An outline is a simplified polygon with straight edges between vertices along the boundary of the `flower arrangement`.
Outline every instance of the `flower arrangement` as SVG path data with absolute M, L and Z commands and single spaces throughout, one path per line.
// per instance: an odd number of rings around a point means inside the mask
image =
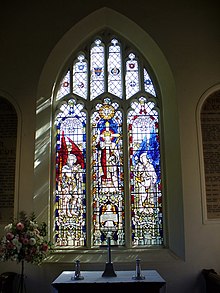
M 35 264 L 41 264 L 43 260 L 47 257 L 48 253 L 52 251 L 52 242 L 45 240 L 46 232 L 46 223 L 44 222 L 38 225 L 33 212 L 29 217 L 26 213 L 22 211 L 19 215 L 19 219 L 13 221 L 5 227 L 5 234 L 2 238 L 0 244 L 0 260 L 5 261 L 10 260 L 19 262 L 24 261 Z

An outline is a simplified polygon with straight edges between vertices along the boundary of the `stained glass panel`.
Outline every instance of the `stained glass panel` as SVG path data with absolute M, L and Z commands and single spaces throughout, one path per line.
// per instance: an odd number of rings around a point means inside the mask
M 91 48 L 90 55 L 90 59 L 91 65 L 90 69 L 91 73 L 90 86 L 90 97 L 92 101 L 95 97 L 96 97 L 104 92 L 104 85 L 105 72 L 104 74 L 105 66 L 105 57 L 104 46 L 99 38 L 94 43 Z
M 137 60 L 135 60 L 135 55 L 134 53 L 130 53 L 129 55 L 129 59 L 126 63 L 126 73 L 125 77 L 126 89 L 126 99 L 129 99 L 130 97 L 138 92 L 140 88 L 139 79 L 139 66 Z
M 85 166 L 86 160 L 86 117 L 82 110 L 82 105 L 76 104 L 74 100 L 72 99 L 66 103 L 61 105 L 55 120 L 57 133 L 56 138 L 57 145 L 56 158 L 56 177 L 55 222 L 55 244 L 58 246 L 73 246 L 77 247 L 86 245 L 86 196 L 85 198 L 86 190 L 85 186 L 86 180 L 86 170 Z
M 87 92 L 88 88 L 87 83 L 88 75 L 87 62 L 85 59 L 84 55 L 80 54 L 77 59 L 73 66 L 73 93 L 78 95 L 84 98 L 85 100 L 87 97 Z
M 123 171 L 123 157 L 122 134 L 122 113 L 118 109 L 118 103 L 111 103 L 110 99 L 106 98 L 103 103 L 97 104 L 95 111 L 91 117 L 92 133 L 92 159 L 91 163 L 92 169 L 92 187 L 93 209 L 93 245 L 98 245 L 107 244 L 107 237 L 110 237 L 112 245 L 124 245 L 124 194 Z
M 67 72 L 60 83 L 56 97 L 56 100 L 59 100 L 64 96 L 70 93 L 70 71 L 68 70 Z
M 156 96 L 155 90 L 151 79 L 146 69 L 144 67 L 144 85 L 145 91 L 153 95 L 154 96 Z
M 158 124 L 158 114 L 154 107 L 155 106 L 153 102 L 149 102 L 144 98 L 140 98 L 138 102 L 133 102 L 131 105 L 133 110 L 130 111 L 128 115 L 129 141 L 130 167 L 130 179 L 131 183 L 130 187 L 131 193 L 131 209 L 132 231 L 132 241 L 133 245 L 161 245 L 163 241 L 162 228 L 162 201 L 161 180 L 160 157 L 160 144 Z
M 112 39 L 110 47 L 109 45 L 108 67 L 108 92 L 112 93 L 120 98 L 122 98 L 122 72 L 121 52 L 121 49 L 116 39 Z

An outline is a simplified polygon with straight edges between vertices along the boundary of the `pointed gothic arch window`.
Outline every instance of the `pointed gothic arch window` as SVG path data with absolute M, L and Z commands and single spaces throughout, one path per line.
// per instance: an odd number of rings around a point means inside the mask
M 55 134 L 56 158 L 56 174 L 54 174 L 55 197 L 54 202 L 54 243 L 59 248 L 83 247 L 90 248 L 106 244 L 109 236 L 112 244 L 121 247 L 162 246 L 164 242 L 163 233 L 163 195 L 161 169 L 161 141 L 160 120 L 161 104 L 156 81 L 147 62 L 137 50 L 117 35 L 104 31 L 95 37 L 77 52 L 72 57 L 64 71 L 56 90 L 54 101 L 55 110 L 53 121 Z

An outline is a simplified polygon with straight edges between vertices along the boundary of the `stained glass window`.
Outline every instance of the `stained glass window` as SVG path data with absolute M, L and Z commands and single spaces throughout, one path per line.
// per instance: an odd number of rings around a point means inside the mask
M 105 55 L 104 57 L 105 52 L 105 48 L 103 44 L 100 39 L 96 39 L 94 43 L 91 48 L 90 55 L 91 62 L 90 71 L 91 76 L 90 77 L 90 86 L 91 90 L 90 95 L 91 100 L 93 99 L 104 92 L 105 81 L 104 80 L 106 74 L 105 73 Z
M 139 73 L 138 63 L 136 59 L 136 57 L 134 53 L 130 53 L 128 57 L 129 57 L 128 61 L 126 63 L 126 74 L 125 78 L 126 86 L 126 97 L 127 99 L 138 92 L 140 88 Z
M 93 220 L 94 224 L 93 233 L 93 238 L 94 245 L 100 245 L 107 242 L 106 241 L 109 236 L 115 245 L 124 245 L 124 200 L 123 177 L 123 155 L 122 132 L 122 114 L 117 103 L 111 103 L 110 98 L 105 98 L 103 102 L 96 105 L 96 111 L 91 115 L 92 135 L 92 185 L 93 207 Z
M 160 149 L 158 127 L 158 112 L 154 109 L 155 105 L 153 102 L 147 102 L 146 98 L 141 97 L 138 101 L 131 104 L 132 109 L 128 115 L 129 144 L 130 166 L 131 194 L 131 201 L 132 241 L 134 245 L 149 245 L 162 244 L 162 204 L 161 181 L 160 158 Z
M 62 104 L 56 117 L 57 141 L 56 166 L 56 188 L 55 211 L 55 233 L 56 244 L 59 246 L 84 246 L 86 243 L 86 189 L 85 182 L 86 170 L 85 166 L 86 162 L 86 139 L 85 135 L 86 119 L 85 113 L 82 112 L 82 107 L 80 104 L 76 104 L 74 100 L 70 99 L 68 103 Z
M 70 71 L 68 71 L 63 78 L 60 83 L 57 94 L 56 99 L 58 100 L 62 98 L 64 96 L 70 93 Z
M 88 72 L 87 63 L 85 59 L 84 55 L 80 54 L 77 58 L 78 59 L 74 62 L 73 69 L 73 93 L 77 94 L 83 97 L 83 98 L 87 98 L 87 86 Z
M 105 245 L 110 236 L 111 245 L 119 247 L 143 247 L 163 245 L 163 194 L 161 178 L 160 129 L 160 105 L 153 77 L 149 75 L 145 62 L 136 49 L 131 47 L 118 37 L 107 32 L 103 32 L 88 43 L 70 61 L 70 65 L 57 88 L 57 93 L 55 99 L 56 111 L 54 116 L 56 155 L 56 170 L 54 208 L 54 235 L 55 245 L 60 248 L 84 247 L 88 249 Z
M 108 65 L 108 92 L 112 93 L 121 98 L 122 98 L 122 78 L 121 74 L 122 74 L 121 49 L 116 39 L 112 39 L 110 47 L 109 45 Z
M 144 67 L 144 83 L 145 91 L 151 94 L 155 97 L 156 95 L 155 91 L 154 86 L 150 77 L 146 69 Z

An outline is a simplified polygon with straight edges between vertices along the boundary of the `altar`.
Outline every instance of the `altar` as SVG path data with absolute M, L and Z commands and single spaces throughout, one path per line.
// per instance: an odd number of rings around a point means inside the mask
M 64 271 L 52 282 L 52 286 L 60 293 L 76 292 L 80 292 L 84 290 L 96 290 L 96 292 L 103 292 L 109 289 L 113 291 L 129 289 L 130 290 L 140 290 L 139 292 L 157 293 L 161 292 L 165 292 L 165 289 L 166 282 L 160 275 L 156 270 L 142 270 L 142 279 L 134 279 L 135 271 L 117 271 L 116 276 L 112 277 L 104 276 L 102 271 L 82 271 L 81 274 L 82 278 L 78 280 L 74 279 L 74 271 Z M 163 291 L 160 290 L 164 289 Z

